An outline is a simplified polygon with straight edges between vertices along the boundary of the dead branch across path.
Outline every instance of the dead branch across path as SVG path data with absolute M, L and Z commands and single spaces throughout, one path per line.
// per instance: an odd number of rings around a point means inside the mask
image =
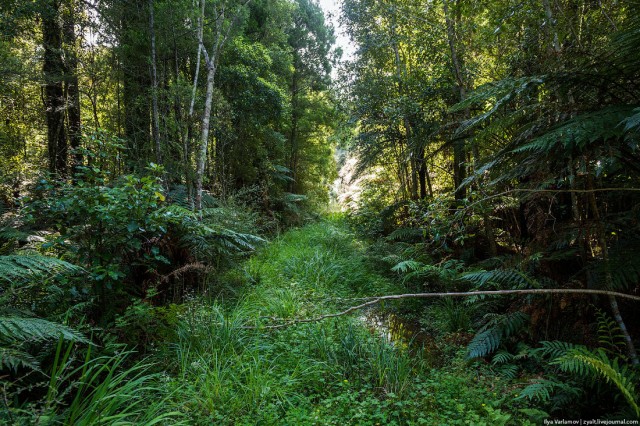
M 340 312 L 323 315 L 312 318 L 291 320 L 281 319 L 272 319 L 275 321 L 281 321 L 281 324 L 274 324 L 258 326 L 245 326 L 244 329 L 279 329 L 299 324 L 316 322 L 345 315 L 361 309 L 366 308 L 387 300 L 394 300 L 414 298 L 431 298 L 454 297 L 488 296 L 511 295 L 540 294 L 561 294 L 602 295 L 611 296 L 640 302 L 640 296 L 632 295 L 613 291 L 592 289 L 520 289 L 518 290 L 495 290 L 464 292 L 415 293 L 370 297 L 369 300 L 359 305 L 352 306 Z

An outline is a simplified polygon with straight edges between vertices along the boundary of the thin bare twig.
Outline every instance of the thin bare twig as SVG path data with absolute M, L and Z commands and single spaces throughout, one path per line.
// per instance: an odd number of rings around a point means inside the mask
M 316 322 L 335 317 L 343 316 L 358 310 L 372 306 L 386 300 L 394 300 L 412 298 L 429 298 L 452 297 L 487 296 L 522 294 L 584 294 L 613 296 L 640 302 L 640 296 L 632 295 L 613 291 L 590 289 L 522 289 L 518 290 L 496 290 L 465 292 L 414 293 L 410 294 L 387 295 L 369 298 L 370 300 L 362 304 L 350 307 L 340 312 L 323 315 L 312 318 L 292 320 L 280 319 L 276 320 L 284 322 L 281 324 L 277 324 L 257 326 L 246 326 L 241 328 L 248 329 L 279 329 L 299 324 Z

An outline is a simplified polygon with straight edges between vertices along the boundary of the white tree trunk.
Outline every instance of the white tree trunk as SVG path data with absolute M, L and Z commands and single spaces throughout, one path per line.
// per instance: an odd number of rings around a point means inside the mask
M 209 134 L 214 87 L 216 68 L 215 57 L 212 57 L 208 64 L 207 87 L 205 102 L 205 107 L 202 120 L 202 133 L 200 149 L 198 153 L 196 175 L 196 208 L 201 211 L 202 207 L 203 179 L 207 157 Z

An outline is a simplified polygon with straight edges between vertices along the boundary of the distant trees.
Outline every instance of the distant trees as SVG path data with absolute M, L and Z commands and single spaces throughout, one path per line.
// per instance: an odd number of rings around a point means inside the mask
M 19 63 L 32 85 L 14 87 L 17 92 L 36 95 L 37 84 L 42 84 L 42 107 L 35 110 L 36 105 L 23 106 L 41 115 L 43 121 L 24 121 L 18 127 L 45 134 L 48 171 L 64 179 L 70 178 L 76 167 L 88 163 L 79 153 L 82 146 L 82 129 L 100 128 L 122 138 L 126 145 L 125 156 L 112 159 L 118 172 L 140 171 L 151 161 L 165 166 L 167 185 L 185 185 L 193 203 L 200 207 L 204 189 L 224 195 L 244 187 L 254 187 L 256 191 L 282 198 L 286 192 L 307 191 L 306 179 L 312 179 L 311 188 L 318 182 L 317 176 L 301 172 L 300 148 L 327 138 L 333 121 L 329 81 L 333 37 L 318 6 L 310 1 L 218 1 L 108 0 L 86 4 L 73 0 L 41 0 L 31 5 L 14 2 L 3 13 L 3 27 L 13 26 L 7 52 L 18 49 L 27 56 L 38 49 L 25 41 L 33 37 L 42 48 L 34 64 Z M 34 135 L 25 136 L 27 160 L 39 164 L 43 147 Z M 10 75 L 18 71 L 7 64 L 2 67 Z M 260 201 L 260 205 L 277 208 L 278 203 Z M 12 113 L 4 108 L 0 113 L 7 120 Z M 330 167 L 324 165 L 320 174 L 331 174 Z M 12 95 L 14 105 L 19 99 Z

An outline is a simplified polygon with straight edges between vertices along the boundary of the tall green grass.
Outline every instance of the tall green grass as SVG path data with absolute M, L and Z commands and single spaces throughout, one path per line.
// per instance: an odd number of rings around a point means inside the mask
M 382 423 L 409 424 L 420 417 L 429 418 L 428 410 L 433 404 L 425 383 L 430 372 L 420 357 L 411 355 L 405 346 L 388 341 L 375 331 L 370 331 L 359 318 L 347 316 L 271 330 L 260 327 L 279 319 L 307 318 L 336 311 L 353 302 L 339 300 L 401 290 L 397 285 L 374 272 L 367 258 L 367 248 L 339 223 L 323 222 L 291 231 L 265 247 L 243 265 L 243 273 L 233 272 L 234 283 L 239 276 L 245 277 L 241 288 L 234 289 L 235 298 L 223 300 L 194 300 L 184 307 L 178 322 L 177 340 L 162 351 L 163 362 L 171 365 L 170 389 L 178 389 L 172 397 L 193 424 L 286 424 L 297 425 L 352 424 L 375 424 L 377 419 Z M 476 400 L 469 410 L 481 410 L 481 400 Z M 408 410 L 398 410 L 398 406 L 407 403 Z
M 120 346 L 110 355 L 92 356 L 93 347 L 88 347 L 82 360 L 74 359 L 80 352 L 72 343 L 68 343 L 61 339 L 57 345 L 51 368 L 48 375 L 50 379 L 45 383 L 46 392 L 42 401 L 22 406 L 18 403 L 5 406 L 6 412 L 0 414 L 0 424 L 31 425 L 75 425 L 79 426 L 108 425 L 141 425 L 145 426 L 162 425 L 178 425 L 187 424 L 185 416 L 169 403 L 170 397 L 163 383 L 163 374 L 153 372 L 154 365 L 145 361 L 130 363 L 131 351 L 124 351 Z

